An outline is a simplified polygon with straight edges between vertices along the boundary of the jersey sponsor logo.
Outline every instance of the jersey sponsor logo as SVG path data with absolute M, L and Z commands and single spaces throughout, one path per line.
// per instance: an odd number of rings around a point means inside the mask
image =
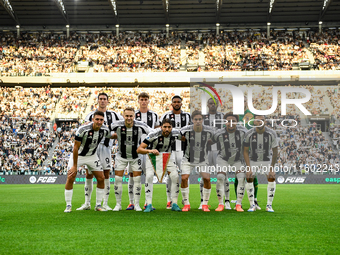
M 126 130 L 126 128 L 124 126 L 121 130 L 121 133 L 124 134 L 125 134 Z

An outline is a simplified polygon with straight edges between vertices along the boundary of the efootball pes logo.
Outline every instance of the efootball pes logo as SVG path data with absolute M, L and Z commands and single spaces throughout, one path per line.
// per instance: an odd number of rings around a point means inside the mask
M 266 110 L 258 110 L 254 108 L 253 101 L 253 90 L 257 87 L 250 87 L 246 89 L 246 91 L 248 96 L 246 101 L 249 109 L 253 114 L 260 115 L 269 115 L 275 112 L 277 108 L 279 101 L 281 102 L 281 115 L 287 115 L 286 112 L 287 105 L 295 105 L 303 114 L 308 115 L 312 115 L 302 104 L 307 102 L 311 99 L 311 94 L 309 90 L 304 88 L 292 87 L 273 87 L 272 92 L 272 105 L 270 109 Z M 245 110 L 244 106 L 245 102 L 244 91 L 240 88 L 234 85 L 228 84 L 214 84 L 219 86 L 218 87 L 231 92 L 233 100 L 233 114 L 239 115 L 243 115 Z M 202 90 L 208 94 L 209 94 L 216 104 L 216 101 L 213 95 L 207 88 L 209 88 L 217 97 L 222 106 L 222 101 L 219 95 L 215 89 L 210 85 L 200 82 L 195 85 L 194 84 L 194 88 Z M 300 93 L 306 96 L 302 98 L 286 98 L 290 95 L 295 93 Z M 281 97 L 280 101 L 278 98 L 278 91 L 280 90 Z

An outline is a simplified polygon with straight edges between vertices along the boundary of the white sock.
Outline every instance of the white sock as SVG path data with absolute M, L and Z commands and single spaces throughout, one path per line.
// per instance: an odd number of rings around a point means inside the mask
M 129 176 L 128 187 L 128 193 L 130 204 L 134 204 L 134 182 L 133 177 Z
M 253 183 L 249 183 L 247 182 L 245 186 L 247 191 L 249 201 L 250 205 L 250 206 L 254 205 L 254 187 Z
M 66 204 L 67 206 L 72 204 L 73 189 L 71 190 L 66 190 L 65 188 L 65 198 Z
M 229 201 L 227 202 L 229 202 L 230 196 L 229 179 L 227 178 L 225 178 L 224 188 L 225 196 L 225 202 Z
M 203 205 L 207 205 L 208 204 L 211 192 L 211 189 L 209 189 L 203 188 Z
M 116 200 L 116 204 L 122 205 L 121 204 L 122 192 L 122 177 L 119 176 L 115 176 L 115 182 L 114 187 Z
M 103 197 L 105 193 L 105 189 L 101 189 L 97 187 L 96 190 L 96 206 L 101 205 L 103 198 Z
M 222 204 L 223 206 L 224 187 L 224 185 L 226 176 L 223 174 L 219 173 L 220 174 L 217 174 L 216 191 L 217 196 L 219 204 Z
M 199 184 L 200 186 L 200 192 L 201 204 L 203 201 L 203 192 L 204 182 L 202 176 Z
M 152 204 L 153 188 L 153 175 L 151 174 L 147 174 L 145 181 L 145 203 L 148 204 Z
M 141 176 L 135 176 L 137 177 L 133 177 L 134 181 L 134 189 L 133 189 L 135 200 L 135 206 L 138 205 L 139 207 L 141 192 Z
M 85 182 L 85 188 L 84 186 L 85 194 L 85 204 L 89 204 L 91 203 L 91 199 L 93 188 L 93 179 L 86 179 Z
M 173 203 L 177 204 L 178 202 L 179 189 L 178 174 L 177 172 L 173 172 L 175 173 L 171 173 L 169 177 L 172 179 L 171 182 L 171 191 L 172 203 L 175 204 Z
M 238 183 L 237 188 L 237 203 L 235 204 L 242 205 L 242 201 L 244 196 L 245 190 L 245 182 L 244 173 L 239 173 L 241 174 L 237 174 Z
M 276 187 L 276 183 L 275 181 L 273 182 L 268 182 L 267 191 L 267 205 L 272 205 L 273 200 L 274 198 Z
M 103 205 L 107 205 L 108 203 L 109 196 L 110 192 L 110 179 L 104 179 L 104 192 L 105 190 L 103 201 Z
M 169 175 L 168 176 L 168 177 L 166 181 L 166 190 L 167 198 L 167 202 L 171 202 L 172 201 L 171 198 L 171 179 Z
M 185 188 L 181 188 L 181 191 L 184 205 L 190 205 L 189 200 L 189 187 Z

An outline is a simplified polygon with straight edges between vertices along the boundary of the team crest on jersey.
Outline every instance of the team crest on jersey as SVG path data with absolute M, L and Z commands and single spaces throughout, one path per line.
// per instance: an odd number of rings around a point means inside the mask
M 136 136 L 137 134 L 137 129 L 136 131 L 135 129 L 133 134 Z
M 151 121 L 151 116 L 148 116 L 148 120 Z
M 236 135 L 236 140 L 240 140 L 240 139 L 239 135 Z
M 182 121 L 185 121 L 185 116 L 182 116 Z
M 206 141 L 204 140 L 206 140 L 206 136 L 204 135 L 202 135 L 202 140 Z
M 264 139 L 264 142 L 267 142 L 268 140 L 268 138 L 266 136 Z

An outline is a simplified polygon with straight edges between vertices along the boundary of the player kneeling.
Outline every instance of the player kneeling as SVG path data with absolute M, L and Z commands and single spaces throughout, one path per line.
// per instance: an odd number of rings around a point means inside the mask
M 107 211 L 102 208 L 101 204 L 104 194 L 104 178 L 103 169 L 96 153 L 97 148 L 102 139 L 107 138 L 114 138 L 115 135 L 112 136 L 110 130 L 105 126 L 103 126 L 104 120 L 104 113 L 98 110 L 94 115 L 93 122 L 82 126 L 77 130 L 74 143 L 73 152 L 70 156 L 68 167 L 68 175 L 65 187 L 65 194 L 66 208 L 64 212 L 69 213 L 72 209 L 73 184 L 77 173 L 77 167 L 79 166 L 86 165 L 88 169 L 89 173 L 93 173 L 97 180 L 96 199 L 96 204 L 95 211 Z

